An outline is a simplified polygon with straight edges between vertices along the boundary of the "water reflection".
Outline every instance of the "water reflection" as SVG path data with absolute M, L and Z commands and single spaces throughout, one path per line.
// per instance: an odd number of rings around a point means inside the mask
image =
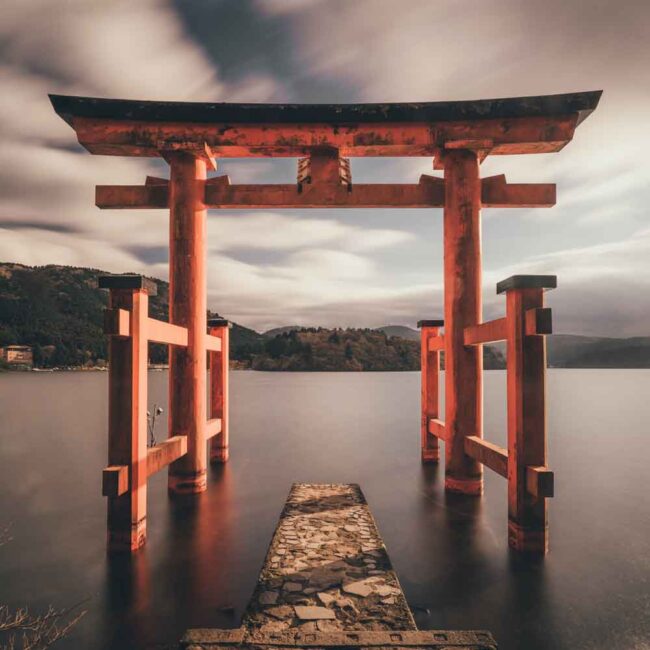
M 147 552 L 133 555 L 124 553 L 107 556 L 106 566 L 107 570 L 106 582 L 107 592 L 106 596 L 107 608 L 107 626 L 104 633 L 107 637 L 112 639 L 112 644 L 117 648 L 119 644 L 130 643 L 137 647 L 144 647 L 149 635 L 147 629 L 142 625 L 150 606 L 150 576 Z M 117 625 L 113 624 L 117 621 L 121 622 Z
M 172 647 L 187 627 L 236 627 L 251 594 L 291 482 L 358 482 L 364 491 L 420 628 L 491 629 L 504 650 L 642 648 L 650 637 L 650 593 L 647 588 L 650 565 L 650 495 L 642 486 L 647 456 L 647 423 L 650 419 L 650 371 L 550 371 L 548 392 L 551 465 L 556 472 L 557 496 L 550 504 L 551 554 L 542 562 L 527 561 L 508 551 L 506 481 L 488 471 L 482 500 L 444 494 L 442 467 L 419 464 L 418 373 L 302 374 L 233 373 L 231 463 L 210 470 L 208 491 L 196 497 L 168 498 L 164 471 L 150 480 L 148 500 L 148 545 L 135 557 L 105 555 L 105 503 L 100 494 L 100 474 L 106 458 L 106 375 L 81 373 L 0 375 L 0 521 L 13 522 L 14 541 L 0 548 L 0 601 L 44 610 L 51 603 L 61 608 L 89 597 L 87 616 L 61 648 L 113 650 Z M 487 372 L 486 377 L 486 436 L 498 445 L 505 442 L 505 373 Z M 166 373 L 150 373 L 150 401 L 166 408 Z

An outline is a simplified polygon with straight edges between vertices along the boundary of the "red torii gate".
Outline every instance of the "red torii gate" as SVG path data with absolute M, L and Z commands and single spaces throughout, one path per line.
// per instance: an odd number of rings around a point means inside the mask
M 170 165 L 170 179 L 148 177 L 142 186 L 97 186 L 95 203 L 101 208 L 170 208 L 170 303 L 169 324 L 147 317 L 148 282 L 139 276 L 111 276 L 100 279 L 100 286 L 112 290 L 106 330 L 110 337 L 109 468 L 104 471 L 104 493 L 109 500 L 108 543 L 110 550 L 137 550 L 146 538 L 146 482 L 149 475 L 168 465 L 170 493 L 195 493 L 206 489 L 207 439 L 212 438 L 212 461 L 227 461 L 227 321 L 217 321 L 207 335 L 206 304 L 206 209 L 333 208 L 444 208 L 444 334 L 438 333 L 443 321 L 422 321 L 422 461 L 438 462 L 438 437 L 446 442 L 445 489 L 474 496 L 482 492 L 482 464 L 509 478 L 509 543 L 516 550 L 546 552 L 548 545 L 545 497 L 552 496 L 552 474 L 546 467 L 546 437 L 544 404 L 545 334 L 550 332 L 550 311 L 543 308 L 542 289 L 555 287 L 555 276 L 515 276 L 498 284 L 498 291 L 507 293 L 507 317 L 488 323 L 482 323 L 480 211 L 482 207 L 549 207 L 555 204 L 555 184 L 508 184 L 503 175 L 480 179 L 479 164 L 489 155 L 559 152 L 573 137 L 576 127 L 596 108 L 602 91 L 558 95 L 473 101 L 399 104 L 299 105 L 150 102 L 50 95 L 55 111 L 74 128 L 80 143 L 92 154 L 164 158 Z M 508 373 L 508 450 L 483 441 L 482 404 L 482 343 L 507 339 Z M 146 443 L 146 347 L 149 340 L 170 344 L 169 440 L 149 450 Z M 349 157 L 429 156 L 445 178 L 423 175 L 416 184 L 353 184 Z M 231 184 L 228 175 L 207 179 L 207 169 L 216 170 L 216 159 L 245 157 L 299 157 L 297 184 Z M 439 352 L 445 352 L 445 421 L 438 419 Z M 208 418 L 205 364 L 208 351 L 211 357 L 211 406 Z

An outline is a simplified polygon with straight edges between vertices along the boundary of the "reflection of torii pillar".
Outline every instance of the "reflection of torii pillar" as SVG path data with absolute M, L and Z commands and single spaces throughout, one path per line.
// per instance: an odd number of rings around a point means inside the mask
M 482 346 L 464 346 L 464 329 L 482 322 L 481 279 L 481 232 L 480 225 L 481 185 L 478 153 L 465 149 L 448 150 L 441 156 L 445 179 L 444 240 L 445 406 L 446 453 L 445 488 L 450 491 L 476 495 L 482 493 L 482 465 L 465 454 L 464 441 L 467 436 L 482 437 Z
M 171 493 L 196 493 L 206 489 L 207 452 L 206 437 L 207 403 L 206 348 L 207 321 L 206 242 L 206 211 L 204 203 L 205 182 L 207 174 L 206 157 L 194 152 L 176 151 L 163 154 L 171 166 L 170 183 L 170 229 L 169 322 L 188 328 L 188 348 L 170 346 L 169 421 L 169 435 L 188 435 L 188 453 L 170 465 L 168 486 Z

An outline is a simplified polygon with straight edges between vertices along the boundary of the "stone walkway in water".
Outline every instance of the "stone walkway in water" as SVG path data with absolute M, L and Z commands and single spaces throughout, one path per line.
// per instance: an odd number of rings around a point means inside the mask
M 183 650 L 497 650 L 491 633 L 482 631 L 418 631 L 376 526 L 361 490 L 357 485 L 311 484 L 294 484 L 274 535 L 254 593 L 238 629 L 219 629 L 209 628 L 188 630 L 180 643 Z
M 279 632 L 295 627 L 304 632 L 333 632 L 339 630 L 416 630 L 415 624 L 381 538 L 361 490 L 358 485 L 294 484 L 272 541 L 254 594 L 241 625 L 252 631 Z

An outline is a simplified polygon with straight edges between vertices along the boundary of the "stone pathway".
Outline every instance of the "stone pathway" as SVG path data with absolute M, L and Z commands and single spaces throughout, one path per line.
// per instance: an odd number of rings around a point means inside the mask
M 415 624 L 377 528 L 359 486 L 323 484 L 294 484 L 269 549 L 255 592 L 241 625 L 252 631 L 277 632 L 297 628 L 304 632 L 332 632 L 340 630 L 416 630 Z
M 321 484 L 294 484 L 291 490 L 272 541 L 255 590 L 238 629 L 192 629 L 187 631 L 180 644 L 182 650 L 497 650 L 491 633 L 483 631 L 422 631 L 417 629 L 401 588 L 364 497 L 358 485 Z

